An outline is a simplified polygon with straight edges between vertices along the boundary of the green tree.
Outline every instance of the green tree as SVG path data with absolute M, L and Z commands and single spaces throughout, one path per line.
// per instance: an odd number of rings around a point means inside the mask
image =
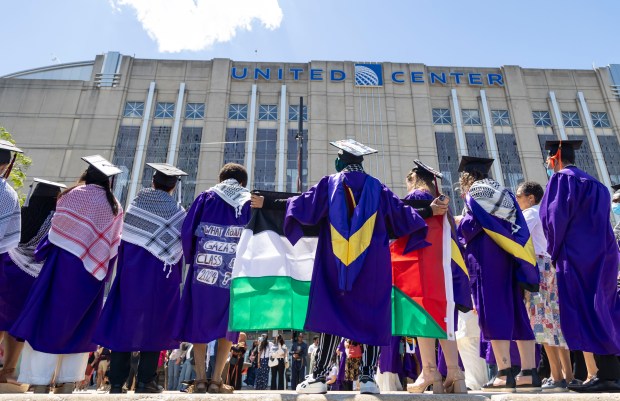
M 22 189 L 26 180 L 26 171 L 32 163 L 32 159 L 28 157 L 23 154 L 18 154 L 14 165 L 10 175 L 9 180 L 12 186 L 17 192 L 19 196 L 21 205 L 23 204 L 26 196 L 21 192 L 21 187 Z M 9 141 L 14 144 L 16 144 L 9 132 L 5 128 L 0 126 L 0 139 Z

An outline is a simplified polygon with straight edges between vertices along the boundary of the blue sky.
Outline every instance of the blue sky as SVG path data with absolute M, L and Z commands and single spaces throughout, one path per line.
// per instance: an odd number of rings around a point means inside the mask
M 61 62 L 91 60 L 97 54 L 112 50 L 142 58 L 200 59 L 229 58 L 234 60 L 279 61 L 342 60 L 367 61 L 416 62 L 437 66 L 488 66 L 515 65 L 550 68 L 588 68 L 620 62 L 620 46 L 617 17 L 620 13 L 620 0 L 511 0 L 472 0 L 468 1 L 438 0 L 351 1 L 347 0 L 268 0 L 257 10 L 247 10 L 248 1 L 255 5 L 259 0 L 23 0 L 17 1 L 1 0 L 3 13 L 0 75 L 52 64 L 54 56 Z M 200 37 L 219 36 L 227 27 L 236 35 L 228 40 L 214 43 L 201 50 L 183 50 L 192 47 L 202 47 Z M 184 2 L 192 21 L 181 13 L 175 18 L 168 18 L 167 4 L 177 6 Z M 234 27 L 253 16 L 252 31 Z M 162 21 L 147 18 L 162 10 L 166 18 Z M 135 10 L 141 10 L 147 17 L 140 21 Z M 151 38 L 144 27 L 149 24 L 152 28 Z

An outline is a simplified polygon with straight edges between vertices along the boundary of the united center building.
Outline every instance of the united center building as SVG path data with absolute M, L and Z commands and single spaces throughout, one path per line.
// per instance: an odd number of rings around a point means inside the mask
M 546 183 L 542 145 L 549 139 L 583 139 L 584 147 L 577 152 L 577 164 L 606 185 L 620 183 L 620 149 L 617 136 L 620 130 L 620 64 L 588 70 L 529 69 L 511 65 L 498 68 L 434 67 L 421 64 L 314 61 L 306 63 L 239 62 L 227 59 L 200 61 L 138 59 L 111 51 L 90 61 L 56 65 L 11 74 L 0 78 L 0 122 L 34 161 L 27 175 L 73 183 L 85 167 L 79 156 L 101 153 L 125 171 L 115 182 L 115 193 L 124 203 L 142 187 L 150 185 L 151 173 L 144 162 L 171 162 L 190 174 L 184 179 L 183 204 L 189 204 L 195 195 L 216 183 L 220 167 L 227 162 L 243 163 L 249 170 L 251 189 L 297 191 L 297 121 L 300 111 L 304 119 L 303 190 L 334 170 L 335 150 L 328 141 L 351 137 L 380 151 L 365 159 L 365 169 L 404 196 L 404 180 L 416 157 L 444 172 L 443 190 L 461 206 L 453 189 L 458 184 L 457 166 L 462 155 L 495 157 L 492 176 L 513 190 L 523 179 Z M 299 97 L 304 98 L 304 109 L 299 109 Z

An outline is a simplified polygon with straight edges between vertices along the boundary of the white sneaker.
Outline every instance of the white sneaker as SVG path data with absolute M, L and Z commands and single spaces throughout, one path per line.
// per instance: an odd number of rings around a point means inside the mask
M 380 390 L 379 388 L 372 377 L 366 376 L 362 376 L 361 378 L 360 376 L 359 384 L 360 394 L 380 394 Z
M 296 392 L 300 394 L 327 394 L 327 386 L 323 378 L 314 379 L 313 375 L 308 375 L 303 382 L 299 383 L 296 388 Z

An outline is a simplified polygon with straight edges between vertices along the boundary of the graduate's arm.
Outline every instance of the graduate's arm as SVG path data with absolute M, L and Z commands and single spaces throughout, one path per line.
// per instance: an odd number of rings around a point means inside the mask
M 574 209 L 580 205 L 574 205 L 575 199 L 575 182 L 573 177 L 560 173 L 556 173 L 551 178 L 547 186 L 546 192 L 541 202 L 540 209 L 540 215 L 544 232 L 547 239 L 547 251 L 551 256 L 551 260 L 555 263 L 562 248 L 563 248 L 567 228 L 569 223 L 572 220 Z
M 398 237 L 409 235 L 408 243 L 405 248 L 405 253 L 430 245 L 425 239 L 428 231 L 428 227 L 422 216 L 413 208 L 404 204 L 394 193 L 385 186 L 382 186 L 382 200 L 384 217 L 386 221 L 391 227 L 394 234 Z
M 303 235 L 302 225 L 310 226 L 318 224 L 328 213 L 329 202 L 328 199 L 328 183 L 329 175 L 321 179 L 318 183 L 307 191 L 297 196 L 288 199 L 284 225 L 284 234 L 294 246 Z
M 192 261 L 195 249 L 195 238 L 194 234 L 200 222 L 205 200 L 205 193 L 199 195 L 193 203 L 188 211 L 183 223 L 181 231 L 181 237 L 184 256 L 186 261 Z

